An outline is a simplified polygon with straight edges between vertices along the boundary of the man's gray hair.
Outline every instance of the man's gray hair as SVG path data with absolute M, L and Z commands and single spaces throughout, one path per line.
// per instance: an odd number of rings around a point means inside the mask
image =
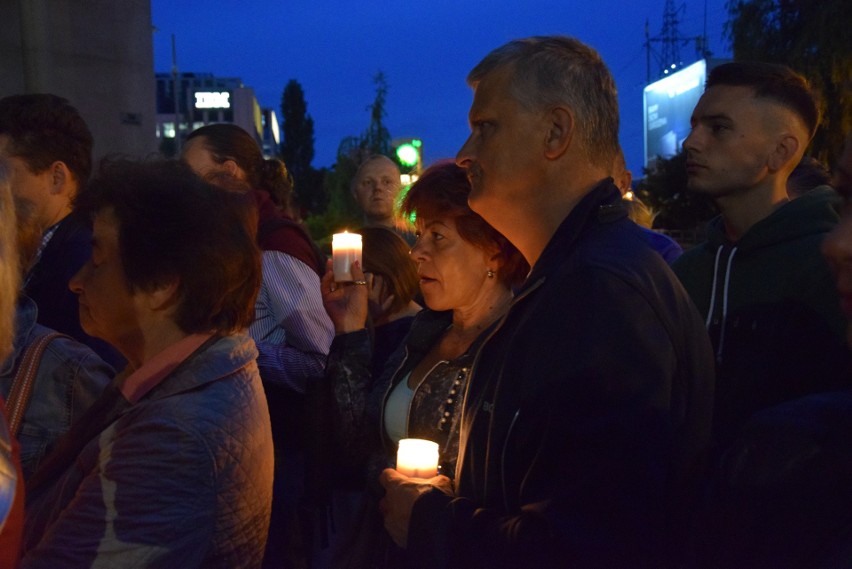
M 618 150 L 619 115 L 616 86 L 608 69 L 598 53 L 592 48 L 573 38 L 562 36 L 538 36 L 512 41 L 492 51 L 468 74 L 467 81 L 473 88 L 487 76 L 497 71 L 508 70 L 511 74 L 510 86 L 512 94 L 521 106 L 530 111 L 546 110 L 557 105 L 564 105 L 571 109 L 583 148 L 592 163 L 610 168 Z

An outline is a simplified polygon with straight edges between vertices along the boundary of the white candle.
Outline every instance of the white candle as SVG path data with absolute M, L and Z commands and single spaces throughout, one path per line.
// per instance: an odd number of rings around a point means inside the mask
M 398 448 L 396 470 L 405 476 L 420 478 L 430 478 L 437 475 L 439 455 L 439 447 L 437 443 L 425 439 L 401 439 Z
M 355 233 L 342 232 L 333 235 L 332 244 L 333 269 L 334 277 L 336 282 L 350 282 L 354 280 L 351 271 L 351 265 L 356 261 L 361 262 L 362 258 L 362 235 Z

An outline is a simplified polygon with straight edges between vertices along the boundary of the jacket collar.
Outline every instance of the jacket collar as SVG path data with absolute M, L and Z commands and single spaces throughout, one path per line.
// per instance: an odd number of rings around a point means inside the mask
M 142 398 L 141 401 L 156 400 L 201 387 L 227 376 L 255 361 L 257 353 L 254 343 L 249 337 L 243 334 L 226 336 L 214 336 L 202 345 Z
M 613 222 L 625 218 L 627 213 L 622 201 L 621 193 L 613 183 L 612 178 L 606 178 L 581 199 L 559 226 L 539 258 L 518 294 L 522 295 L 524 291 L 548 276 L 557 267 L 564 264 L 567 250 L 573 247 L 580 236 L 594 225 Z
M 437 339 L 447 330 L 452 323 L 452 311 L 435 311 L 425 308 L 417 314 L 411 326 L 410 331 L 405 341 L 409 354 L 419 354 L 427 352 L 434 344 Z

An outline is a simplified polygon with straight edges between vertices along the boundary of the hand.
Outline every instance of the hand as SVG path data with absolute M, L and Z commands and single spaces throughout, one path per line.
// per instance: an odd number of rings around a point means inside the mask
M 336 333 L 341 334 L 364 329 L 366 324 L 368 307 L 368 294 L 371 284 L 365 276 L 358 261 L 354 262 L 351 266 L 351 271 L 355 281 L 368 281 L 367 286 L 350 283 L 335 283 L 332 265 L 332 260 L 327 260 L 326 271 L 321 280 L 321 292 L 325 309 L 334 324 Z
M 446 476 L 440 475 L 427 480 L 410 478 L 392 469 L 385 469 L 380 475 L 380 482 L 386 491 L 385 497 L 381 500 L 379 507 L 384 517 L 384 526 L 391 538 L 399 546 L 405 549 L 408 539 L 408 530 L 413 506 L 416 500 L 424 493 L 436 488 L 449 495 L 453 496 L 452 483 Z

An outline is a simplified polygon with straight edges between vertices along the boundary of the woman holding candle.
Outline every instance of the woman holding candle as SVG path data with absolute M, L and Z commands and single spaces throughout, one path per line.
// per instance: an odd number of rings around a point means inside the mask
M 439 444 L 441 473 L 453 477 L 458 449 L 458 421 L 467 375 L 479 345 L 489 328 L 505 314 L 513 298 L 512 288 L 524 278 L 529 268 L 517 249 L 466 205 L 471 186 L 464 170 L 449 161 L 428 168 L 405 197 L 402 207 L 404 214 L 416 214 L 417 241 L 410 253 L 417 266 L 422 295 L 428 308 L 416 316 L 404 344 L 388 360 L 378 378 L 370 373 L 371 348 L 366 326 L 368 307 L 368 289 L 356 283 L 365 280 L 359 263 L 351 267 L 355 284 L 336 283 L 331 271 L 324 276 L 322 286 L 324 304 L 335 326 L 336 336 L 329 355 L 326 377 L 333 392 L 334 420 L 342 439 L 341 449 L 348 461 L 364 467 L 373 458 L 372 468 L 368 468 L 368 483 L 373 484 L 381 468 L 391 465 L 400 438 L 428 439 Z M 376 511 L 376 524 L 382 525 Z

